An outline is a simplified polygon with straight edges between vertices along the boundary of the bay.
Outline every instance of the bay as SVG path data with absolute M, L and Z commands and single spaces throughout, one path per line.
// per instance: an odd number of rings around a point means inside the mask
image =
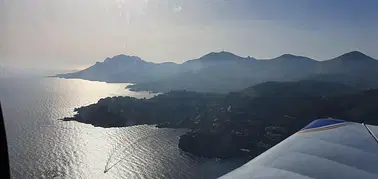
M 7 134 L 12 178 L 83 178 L 87 179 L 124 178 L 215 178 L 241 165 L 245 160 L 241 159 L 225 160 L 198 158 L 182 151 L 177 146 L 179 138 L 186 130 L 168 129 L 160 129 L 147 125 L 117 128 L 102 128 L 76 122 L 65 122 L 56 119 L 74 115 L 73 108 L 94 103 L 102 98 L 112 96 L 130 96 L 138 98 L 149 98 L 155 95 L 147 92 L 131 92 L 124 88 L 129 84 L 111 84 L 100 82 L 94 82 L 76 79 L 59 79 L 55 78 L 29 77 L 6 77 L 0 78 L 0 98 L 4 114 Z M 106 166 L 111 167 L 108 172 L 104 173 Z

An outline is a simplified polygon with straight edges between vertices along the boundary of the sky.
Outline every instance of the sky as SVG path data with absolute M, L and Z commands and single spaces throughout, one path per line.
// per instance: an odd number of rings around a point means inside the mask
M 378 0 L 0 0 L 0 65 L 30 68 L 68 69 L 77 69 L 84 68 L 106 58 L 121 54 L 125 54 L 138 56 L 147 61 L 158 62 L 172 61 L 178 63 L 197 58 L 210 52 L 225 50 L 244 57 L 249 56 L 257 58 L 271 58 L 287 53 L 306 56 L 320 60 L 326 60 L 350 51 L 358 50 L 378 59 Z

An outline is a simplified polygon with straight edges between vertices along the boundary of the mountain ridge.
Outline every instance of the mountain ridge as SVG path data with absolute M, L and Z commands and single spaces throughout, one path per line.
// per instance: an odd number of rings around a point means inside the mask
M 372 80 L 378 86 L 378 80 L 373 79 L 374 74 L 378 74 L 378 60 L 357 51 L 352 51 L 331 59 L 324 61 L 318 61 L 314 59 L 303 56 L 299 56 L 291 54 L 286 54 L 270 59 L 261 60 L 250 57 L 242 57 L 226 51 L 212 52 L 193 60 L 189 60 L 181 64 L 177 64 L 172 62 L 156 63 L 145 61 L 139 57 L 122 54 L 106 58 L 103 62 L 99 62 L 86 69 L 75 73 L 61 74 L 56 75 L 57 77 L 68 78 L 79 78 L 87 80 L 91 80 L 109 82 L 120 82 L 135 83 L 127 87 L 137 92 L 141 90 L 145 91 L 166 92 L 173 90 L 190 90 L 202 92 L 215 92 L 226 93 L 242 89 L 249 86 L 267 81 L 292 81 L 309 79 L 324 80 L 331 79 L 344 82 L 343 78 L 347 77 L 356 81 L 366 78 L 361 86 L 369 87 Z M 358 83 L 349 83 L 348 80 L 346 83 L 355 85 Z
M 99 63 L 110 62 L 120 57 L 127 57 L 136 58 L 147 63 L 158 64 L 175 64 L 180 65 L 196 60 L 204 60 L 207 56 L 211 56 L 215 54 L 229 54 L 241 59 L 248 59 L 265 61 L 269 60 L 286 59 L 290 57 L 295 58 L 307 59 L 310 60 L 318 62 L 325 62 L 333 60 L 341 60 L 339 59 L 345 56 L 356 55 L 356 54 L 361 56 L 366 57 L 372 60 L 378 61 L 378 60 L 363 53 L 359 51 L 352 51 L 345 53 L 341 55 L 340 56 L 325 60 L 318 60 L 303 56 L 291 54 L 283 54 L 279 56 L 271 58 L 265 59 L 258 59 L 253 57 L 247 56 L 249 57 L 242 57 L 226 51 L 221 51 L 219 52 L 211 52 L 200 57 L 195 59 L 189 60 L 186 61 L 180 64 L 179 63 L 171 62 L 164 62 L 158 63 L 146 61 L 137 56 L 132 56 L 125 54 L 119 54 L 112 57 L 106 57 L 103 62 L 97 62 L 93 65 L 95 65 Z

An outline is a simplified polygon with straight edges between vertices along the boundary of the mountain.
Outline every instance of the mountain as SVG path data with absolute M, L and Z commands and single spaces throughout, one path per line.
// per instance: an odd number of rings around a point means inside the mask
M 337 60 L 346 62 L 351 61 L 376 61 L 375 59 L 369 56 L 368 56 L 361 52 L 357 51 L 351 51 L 353 52 L 349 52 L 342 55 L 333 59 L 332 59 L 328 61 Z
M 274 61 L 278 62 L 278 61 L 282 63 L 284 62 L 291 63 L 303 63 L 308 64 L 306 63 L 311 63 L 313 64 L 319 62 L 315 60 L 307 57 L 302 56 L 298 56 L 290 54 L 284 54 L 280 56 L 269 60 Z
M 321 65 L 320 72 L 327 73 L 358 73 L 363 74 L 373 72 L 377 72 L 378 66 L 378 61 L 362 53 L 357 51 L 353 51 L 342 55 L 333 59 L 321 62 Z
M 201 57 L 197 59 L 190 60 L 183 63 L 184 68 L 191 70 L 197 70 L 208 67 L 214 65 L 240 63 L 246 62 L 250 62 L 255 60 L 257 59 L 251 58 L 245 58 L 241 57 L 229 52 L 222 51 L 220 52 L 212 52 Z
M 106 58 L 103 62 L 99 62 L 88 68 L 78 72 L 56 75 L 56 77 L 67 78 L 78 78 L 87 80 L 111 82 L 124 82 L 139 83 L 152 82 L 173 76 L 179 73 L 184 74 L 187 72 L 193 72 L 215 65 L 222 65 L 233 64 L 248 60 L 252 60 L 252 58 L 243 58 L 228 52 L 213 52 L 196 59 L 190 60 L 180 65 L 172 62 L 156 63 L 147 62 L 135 56 L 130 56 L 121 54 L 110 58 Z
M 267 81 L 282 81 L 299 80 L 304 77 L 314 73 L 318 62 L 312 59 L 305 57 L 290 55 L 285 55 L 269 60 L 259 60 L 249 57 L 245 58 L 237 56 L 231 53 L 225 52 L 220 52 L 218 53 L 210 53 L 198 59 L 188 61 L 181 65 L 186 65 L 185 69 L 192 69 L 185 72 L 162 80 L 138 84 L 129 86 L 130 89 L 136 91 L 144 90 L 160 92 L 167 92 L 173 90 L 188 90 L 200 92 L 212 92 L 225 93 L 239 90 L 255 84 Z
M 357 51 L 353 51 L 332 59 L 320 62 L 316 73 L 307 79 L 337 82 L 364 89 L 369 88 L 373 88 L 378 87 L 378 78 L 376 78 L 378 75 L 378 62 L 377 60 L 362 53 Z
M 272 59 L 266 60 L 260 60 L 261 64 L 256 66 L 258 70 L 255 75 L 263 75 L 259 78 L 261 78 L 265 81 L 284 81 L 299 80 L 308 75 L 315 73 L 317 66 L 319 62 L 313 59 L 307 57 L 299 56 L 289 54 L 285 54 L 278 57 Z
M 309 80 L 337 82 L 347 85 L 364 89 L 378 87 L 378 80 L 376 77 L 378 74 L 378 61 L 360 52 L 356 51 L 347 53 L 335 58 L 321 62 L 307 57 L 289 54 L 285 54 L 271 59 L 257 59 L 249 57 L 241 57 L 229 52 L 222 51 L 220 52 L 212 52 L 196 59 L 190 60 L 182 64 L 168 63 L 153 63 L 144 61 L 138 57 L 123 55 L 119 55 L 112 58 L 108 58 L 103 62 L 99 62 L 85 70 L 73 73 L 57 75 L 57 77 L 72 78 L 110 82 L 128 82 L 136 84 L 128 86 L 131 90 L 138 91 L 144 91 L 167 92 L 173 90 L 188 90 L 200 92 L 211 92 L 226 93 L 240 90 L 253 85 L 269 81 L 288 81 Z
M 189 69 L 186 71 L 193 71 L 197 72 L 199 70 L 204 70 L 208 71 L 212 69 L 213 68 L 218 68 L 221 70 L 236 66 L 249 66 L 255 62 L 256 62 L 256 59 L 249 57 L 246 58 L 238 56 L 229 52 L 221 51 L 223 52 L 212 52 L 201 57 L 197 59 L 187 61 L 184 63 L 182 65 L 184 69 Z
M 229 52 L 222 51 L 220 52 L 212 52 L 201 57 L 197 59 L 191 60 L 185 62 L 184 65 L 191 64 L 195 63 L 208 64 L 210 65 L 215 63 L 230 62 L 235 62 L 249 60 L 256 60 L 252 58 L 245 58 L 241 57 Z
M 130 56 L 121 54 L 123 55 L 118 55 L 111 58 L 107 58 L 102 62 L 98 62 L 92 66 L 88 68 L 81 71 L 72 73 L 64 74 L 60 74 L 56 75 L 57 77 L 68 78 L 78 78 L 88 80 L 98 81 L 113 82 L 123 82 L 138 83 L 143 82 L 152 81 L 170 76 L 178 72 L 178 64 L 170 62 L 163 63 L 157 64 L 145 61 L 135 56 Z
M 250 58 L 244 58 L 231 53 L 222 51 L 223 52 L 213 52 L 196 59 L 187 61 L 181 65 L 180 69 L 181 73 L 169 77 L 161 80 L 133 85 L 129 86 L 130 89 L 135 91 L 144 90 L 160 92 L 167 92 L 173 90 L 187 90 L 201 92 L 218 92 L 223 93 L 231 91 L 235 91 L 243 88 L 247 85 L 254 84 L 253 80 L 253 76 L 251 76 L 251 67 L 256 61 L 256 59 Z

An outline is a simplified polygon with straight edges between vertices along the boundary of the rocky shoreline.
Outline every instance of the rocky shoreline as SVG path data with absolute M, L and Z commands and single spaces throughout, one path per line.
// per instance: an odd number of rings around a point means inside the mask
M 102 127 L 121 127 L 146 124 L 155 125 L 160 128 L 186 128 L 190 130 L 179 138 L 179 148 L 196 156 L 212 158 L 254 157 L 263 152 L 297 131 L 313 120 L 326 117 L 338 118 L 350 121 L 370 123 L 377 124 L 378 108 L 378 90 L 361 91 L 351 93 L 346 89 L 340 88 L 339 92 L 324 90 L 324 93 L 319 93 L 320 89 L 303 88 L 300 83 L 292 85 L 285 85 L 267 84 L 235 93 L 223 94 L 200 93 L 184 91 L 174 91 L 158 95 L 150 99 L 138 99 L 130 97 L 116 97 L 101 99 L 95 104 L 75 109 L 77 113 L 74 117 L 61 119 L 65 121 L 76 121 Z M 332 84 L 328 84 L 331 89 L 336 90 Z

